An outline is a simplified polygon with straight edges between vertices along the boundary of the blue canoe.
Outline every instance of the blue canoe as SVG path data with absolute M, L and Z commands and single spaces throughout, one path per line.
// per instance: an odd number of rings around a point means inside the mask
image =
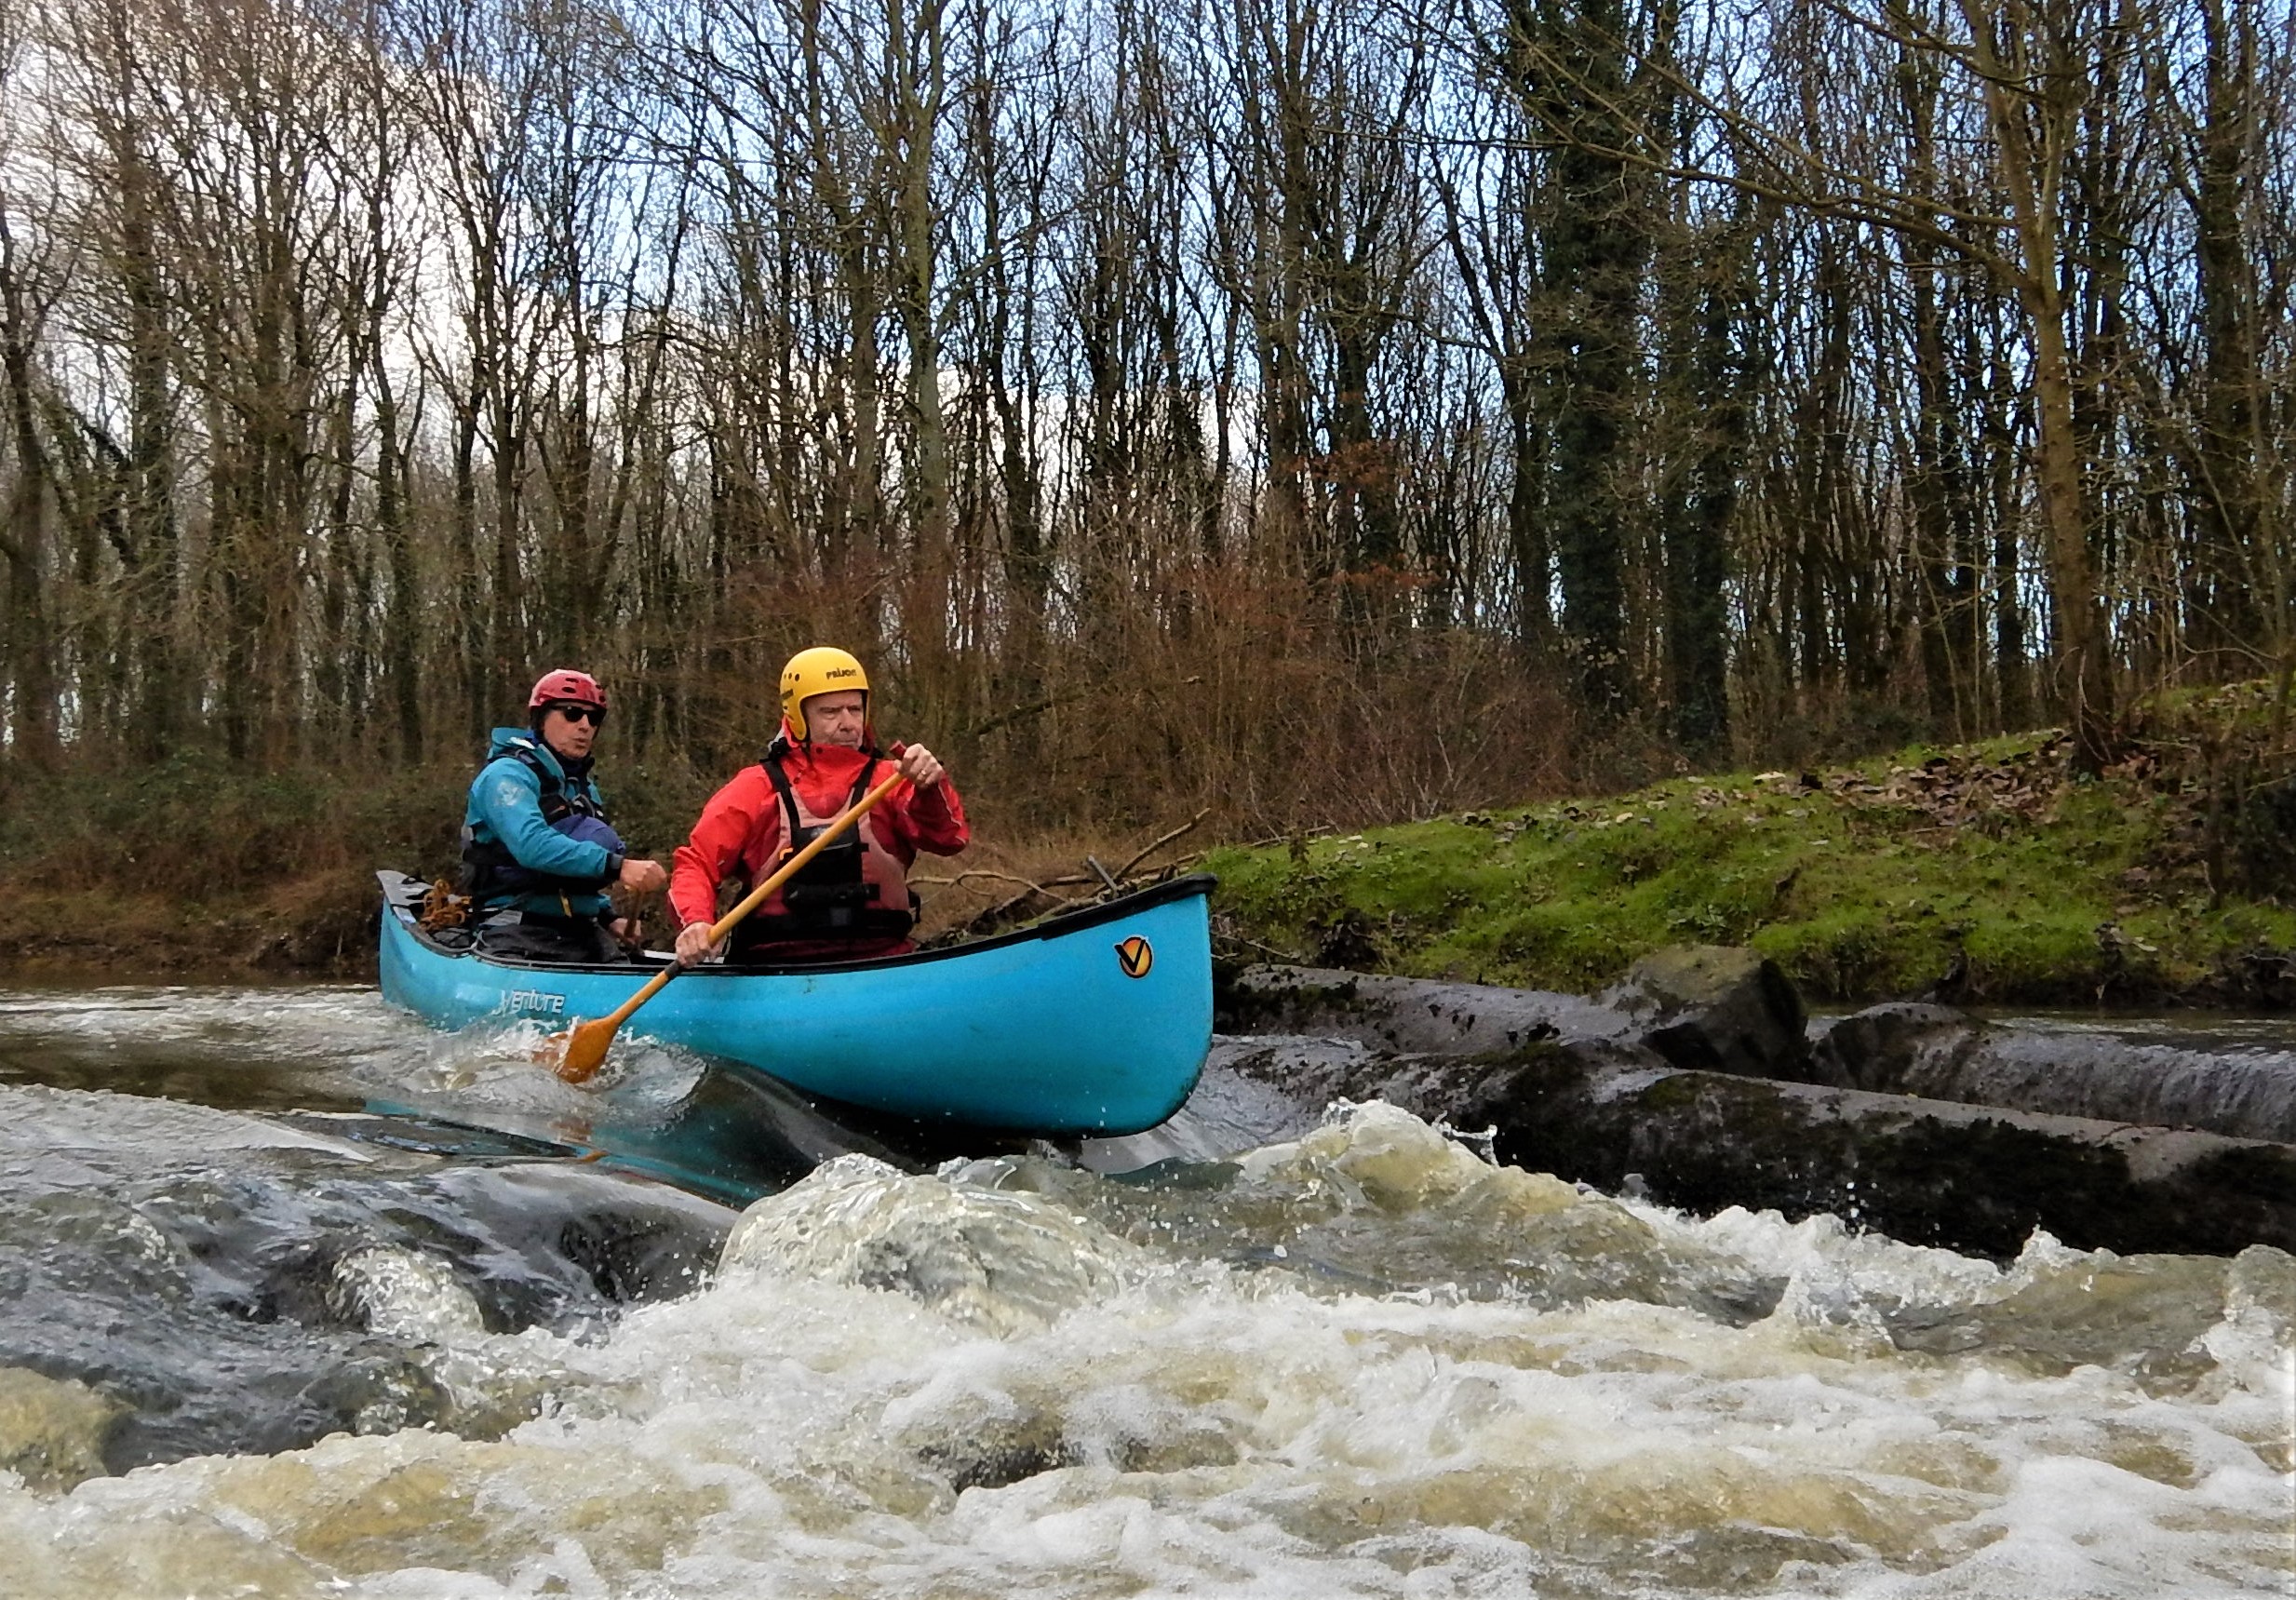
M 741 971 L 704 965 L 670 982 L 623 1027 L 623 1037 L 647 1036 L 744 1065 L 813 1095 L 894 1115 L 1049 1136 L 1121 1136 L 1152 1127 L 1175 1112 L 1194 1087 L 1211 1042 L 1212 995 L 1207 899 L 1214 879 L 1188 876 L 975 943 L 861 962 Z M 417 921 L 425 883 L 386 871 L 381 930 L 381 985 L 385 999 L 445 1029 L 536 1020 L 556 1030 L 611 1012 L 662 964 L 586 965 L 518 961 L 423 934 Z

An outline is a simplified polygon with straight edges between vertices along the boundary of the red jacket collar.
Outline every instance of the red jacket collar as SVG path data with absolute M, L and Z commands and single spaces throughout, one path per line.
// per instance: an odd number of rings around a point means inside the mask
M 785 740 L 780 756 L 785 768 L 793 778 L 801 775 L 849 784 L 866 766 L 883 759 L 860 749 Z

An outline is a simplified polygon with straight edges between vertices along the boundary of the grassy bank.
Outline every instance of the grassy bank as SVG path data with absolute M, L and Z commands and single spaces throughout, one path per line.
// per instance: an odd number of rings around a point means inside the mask
M 1645 950 L 1684 942 L 1746 944 L 1772 957 L 1813 997 L 1840 1002 L 1923 994 L 1968 1002 L 2282 1004 L 2295 997 L 2296 914 L 2279 903 L 2289 878 L 2277 787 L 2264 781 L 2265 700 L 2249 690 L 2161 710 L 2127 761 L 2097 781 L 2070 780 L 2066 742 L 2053 733 L 1946 749 L 1916 748 L 1859 766 L 1811 773 L 1743 773 L 1665 783 L 1618 798 L 1551 803 L 1214 854 L 1209 866 L 1222 876 L 1221 923 L 1235 954 L 1561 989 L 1588 990 L 1615 979 Z
M 2024 1003 L 2296 1003 L 2296 795 L 2269 689 L 2251 684 L 2151 706 L 2126 762 L 2094 782 L 2070 779 L 2065 741 L 2050 733 L 1968 746 L 1913 749 L 1852 767 L 1684 778 L 1620 796 L 1466 813 L 1429 822 L 1210 852 L 1226 954 L 1586 991 L 1613 980 L 1647 949 L 1680 942 L 1746 943 L 1777 959 L 1813 999 L 1860 1002 L 1897 994 Z M 274 973 L 360 978 L 373 972 L 374 868 L 389 865 L 436 877 L 451 873 L 467 770 L 260 776 L 190 759 L 132 773 L 13 779 L 0 806 L 0 962 L 11 975 L 149 979 Z M 978 842 L 960 863 L 920 865 L 929 930 L 952 928 L 1030 881 L 1080 883 L 1085 854 L 1120 864 L 1154 837 L 1013 836 L 992 800 L 973 807 Z M 639 768 L 611 773 L 617 819 L 638 849 L 667 857 L 720 775 Z M 1151 867 L 1203 842 L 1193 836 L 1152 855 Z

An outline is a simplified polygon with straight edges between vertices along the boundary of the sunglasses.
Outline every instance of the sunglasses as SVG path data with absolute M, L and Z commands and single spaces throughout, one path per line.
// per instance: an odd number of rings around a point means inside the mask
M 595 725 L 602 726 L 607 711 L 602 707 L 568 703 L 560 703 L 550 706 L 549 710 L 557 712 L 572 721 L 587 721 Z

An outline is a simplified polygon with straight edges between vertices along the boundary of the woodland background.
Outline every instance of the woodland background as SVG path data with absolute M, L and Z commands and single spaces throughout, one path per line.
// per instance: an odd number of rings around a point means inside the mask
M 2109 764 L 2134 696 L 2173 684 L 2289 674 L 2296 399 L 2296 20 L 2262 0 L 0 0 L 0 787 L 28 814 L 79 782 L 169 772 L 192 792 L 248 773 L 365 789 L 403 773 L 463 773 L 541 667 L 579 665 L 609 682 L 608 787 L 713 780 L 762 746 L 778 663 L 806 643 L 842 642 L 872 664 L 890 733 L 930 740 L 1004 827 L 1137 828 L 1209 807 L 1230 836 L 1401 817 L 1733 761 L 1767 764 L 2063 721 L 2086 767 Z

